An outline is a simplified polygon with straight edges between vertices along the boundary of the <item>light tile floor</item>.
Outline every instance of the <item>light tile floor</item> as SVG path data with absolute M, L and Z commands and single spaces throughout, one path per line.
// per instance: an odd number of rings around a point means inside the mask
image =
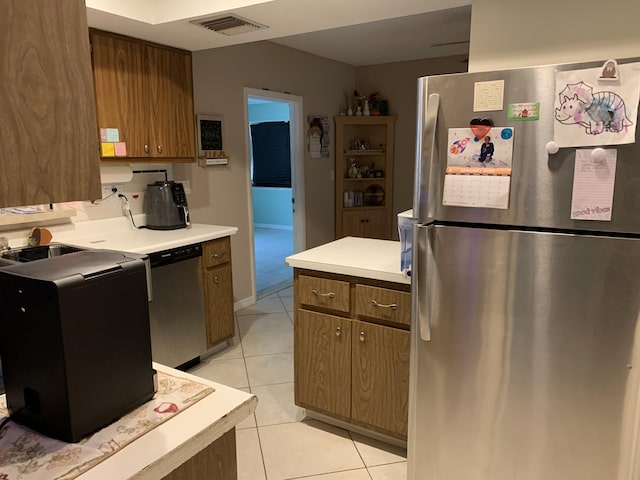
M 289 230 L 254 227 L 254 245 L 255 251 L 256 285 L 257 298 L 259 299 L 284 288 L 292 283 L 292 269 L 285 264 L 285 258 L 293 253 L 293 231 Z
M 271 294 L 236 314 L 237 332 L 230 346 L 204 359 L 201 364 L 190 370 L 193 374 L 256 394 L 259 400 L 256 412 L 237 426 L 238 479 L 243 480 L 290 480 L 294 479 L 317 480 L 406 480 L 406 450 L 305 417 L 305 411 L 293 404 L 293 291 L 290 287 Z

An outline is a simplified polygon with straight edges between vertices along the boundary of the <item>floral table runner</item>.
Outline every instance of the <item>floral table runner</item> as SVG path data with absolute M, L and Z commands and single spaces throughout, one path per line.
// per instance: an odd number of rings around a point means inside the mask
M 200 400 L 214 391 L 212 387 L 189 380 L 158 372 L 158 390 L 153 399 L 124 416 L 109 426 L 86 437 L 77 443 L 68 443 L 47 437 L 15 422 L 9 422 L 0 432 L 0 480 L 70 480 L 78 476 L 109 457 L 128 444 Z M 6 407 L 6 398 L 3 394 L 0 398 L 0 420 L 8 414 Z

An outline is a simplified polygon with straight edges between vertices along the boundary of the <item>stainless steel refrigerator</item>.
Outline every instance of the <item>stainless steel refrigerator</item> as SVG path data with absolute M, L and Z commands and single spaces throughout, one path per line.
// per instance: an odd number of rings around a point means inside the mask
M 408 480 L 628 480 L 640 478 L 640 395 L 640 146 L 633 144 L 605 146 L 617 152 L 613 201 L 610 221 L 571 219 L 577 148 L 553 149 L 555 113 L 558 103 L 556 72 L 600 67 L 604 62 L 481 73 L 434 76 L 419 79 L 418 137 L 414 212 L 412 293 L 413 297 L 408 452 Z M 478 125 L 494 123 L 489 135 L 503 127 L 512 128 L 512 152 L 507 207 L 459 206 L 445 190 L 452 129 L 468 128 L 473 119 Z M 538 110 L 536 119 L 519 119 L 510 107 L 525 102 Z M 478 99 L 478 85 L 488 87 L 484 98 Z M 501 97 L 503 108 L 492 107 Z M 619 65 L 640 60 L 618 60 Z

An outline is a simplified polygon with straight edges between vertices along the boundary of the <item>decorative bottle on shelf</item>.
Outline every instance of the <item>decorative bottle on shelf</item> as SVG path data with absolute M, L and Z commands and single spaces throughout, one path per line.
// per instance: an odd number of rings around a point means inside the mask
M 361 116 L 362 114 L 361 106 L 359 105 L 358 104 L 356 112 L 356 116 Z
M 354 115 L 353 114 L 353 111 L 351 106 L 350 104 L 347 111 L 347 115 L 350 116 Z
M 370 114 L 369 104 L 368 100 L 364 100 L 364 104 L 363 115 L 365 116 L 369 116 Z

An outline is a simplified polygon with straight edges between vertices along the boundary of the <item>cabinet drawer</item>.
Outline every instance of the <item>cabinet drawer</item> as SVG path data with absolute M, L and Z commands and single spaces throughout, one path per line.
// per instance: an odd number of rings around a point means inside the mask
M 362 285 L 358 284 L 356 287 L 356 314 L 401 324 L 410 325 L 410 293 L 383 288 Z
M 349 282 L 301 275 L 299 275 L 298 292 L 301 304 L 306 305 L 322 307 L 342 312 L 350 312 L 349 286 Z
M 222 238 L 210 241 L 203 244 L 203 264 L 204 268 L 208 268 L 229 262 L 231 259 L 231 254 L 230 241 L 229 237 L 224 237 Z

